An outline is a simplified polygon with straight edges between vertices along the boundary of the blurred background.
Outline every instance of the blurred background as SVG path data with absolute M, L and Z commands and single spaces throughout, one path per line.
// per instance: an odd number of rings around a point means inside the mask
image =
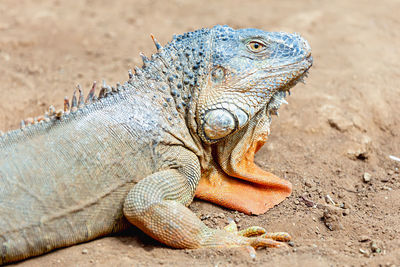
M 295 246 L 287 251 L 263 250 L 258 253 L 256 263 L 284 266 L 299 265 L 321 266 L 336 265 L 393 266 L 400 263 L 400 183 L 399 172 L 400 162 L 390 159 L 389 155 L 400 157 L 400 30 L 400 1 L 394 0 L 370 1 L 278 0 L 165 1 L 93 0 L 71 1 L 43 0 L 0 0 L 0 131 L 18 128 L 21 119 L 40 115 L 52 104 L 61 109 L 64 96 L 71 96 L 75 86 L 79 83 L 88 91 L 92 82 L 105 80 L 110 84 L 127 81 L 129 69 L 141 65 L 139 51 L 149 56 L 156 51 L 150 37 L 151 32 L 164 45 L 173 35 L 218 24 L 227 24 L 234 28 L 258 28 L 270 31 L 298 32 L 309 42 L 313 50 L 314 64 L 305 85 L 299 84 L 292 91 L 288 105 L 281 108 L 279 118 L 274 118 L 269 141 L 258 154 L 256 160 L 259 165 L 294 183 L 294 194 L 286 201 L 266 214 L 258 217 L 244 216 L 197 200 L 191 207 L 208 224 L 214 227 L 223 227 L 229 217 L 236 217 L 241 227 L 257 224 L 276 231 L 287 231 L 293 234 Z M 255 263 L 242 251 L 182 251 L 168 249 L 136 232 L 133 237 L 123 236 L 103 239 L 66 249 L 22 263 L 24 265 L 119 264 L 123 265 L 140 264 L 147 266 L 158 264 L 182 266 L 189 264 L 222 265 L 246 265 Z M 330 227 L 323 209 L 309 207 L 304 199 L 320 204 L 337 206 Z M 83 249 L 90 252 L 82 254 Z

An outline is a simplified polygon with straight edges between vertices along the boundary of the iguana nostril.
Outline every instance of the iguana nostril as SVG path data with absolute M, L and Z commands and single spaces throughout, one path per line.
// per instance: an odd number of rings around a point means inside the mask
M 214 140 L 222 138 L 226 136 L 232 132 L 235 128 L 235 121 L 233 115 L 227 111 L 222 109 L 216 109 L 218 110 L 213 110 L 206 113 L 205 118 L 205 122 L 203 127 L 204 133 L 208 139 Z

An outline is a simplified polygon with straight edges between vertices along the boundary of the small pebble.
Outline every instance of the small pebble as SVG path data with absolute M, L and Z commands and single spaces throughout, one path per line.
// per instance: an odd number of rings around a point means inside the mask
M 289 246 L 294 247 L 295 245 L 293 241 L 289 241 L 288 244 Z
M 366 171 L 363 175 L 363 180 L 365 183 L 369 183 L 371 180 L 371 176 L 372 178 L 371 174 L 370 174 L 367 172 Z
M 344 209 L 343 214 L 345 216 L 349 215 L 350 213 L 350 209 Z
M 375 241 L 372 241 L 371 244 L 371 251 L 375 253 L 380 253 L 381 251 L 381 250 L 378 246 Z
M 88 250 L 87 249 L 83 249 L 82 252 L 82 254 L 88 254 Z
M 390 177 L 385 177 L 381 179 L 381 182 L 385 182 L 385 183 L 389 181 L 390 179 Z
M 331 199 L 330 195 L 327 194 L 325 197 L 325 200 L 327 204 L 329 204 L 336 205 L 336 204 L 332 198 Z
M 365 242 L 370 240 L 370 237 L 369 237 L 365 235 L 361 235 L 358 240 L 360 242 Z
M 299 200 L 295 199 L 294 202 L 294 204 L 299 205 L 300 204 Z
M 326 205 L 323 214 L 323 221 L 327 228 L 332 231 L 344 229 L 341 219 L 343 216 L 343 210 L 337 207 L 329 205 Z
M 346 209 L 351 209 L 352 207 L 349 203 L 345 202 L 343 204 L 343 208 Z
M 313 185 L 311 181 L 307 180 L 306 180 L 304 184 L 308 187 L 311 188 Z

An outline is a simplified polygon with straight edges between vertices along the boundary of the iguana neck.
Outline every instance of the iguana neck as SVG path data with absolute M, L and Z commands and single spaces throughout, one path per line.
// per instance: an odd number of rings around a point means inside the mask
M 211 55 L 214 30 L 210 29 L 202 29 L 192 32 L 186 33 L 182 35 L 174 36 L 172 41 L 168 43 L 165 47 L 161 47 L 157 42 L 156 45 L 158 52 L 152 55 L 150 60 L 142 54 L 143 64 L 142 68 L 135 68 L 135 73 L 128 82 L 135 87 L 140 88 L 147 88 L 145 93 L 150 93 L 152 89 L 160 91 L 165 99 L 164 106 L 175 105 L 177 111 L 167 116 L 180 116 L 184 119 L 189 130 L 196 145 L 203 154 L 199 156 L 203 167 L 207 166 L 211 156 L 211 148 L 203 143 L 198 134 L 198 127 L 196 119 L 196 112 L 199 96 L 202 89 L 206 85 L 211 67 Z
M 128 82 L 135 87 L 138 85 L 142 86 L 148 84 L 146 93 L 152 90 L 158 90 L 164 93 L 166 104 L 170 104 L 170 100 L 174 100 L 178 112 L 185 116 L 190 112 L 191 108 L 196 102 L 196 98 L 202 86 L 208 75 L 210 51 L 211 51 L 211 30 L 207 29 L 203 29 L 194 32 L 186 33 L 183 35 L 174 36 L 173 40 L 164 47 L 155 45 L 158 49 L 157 53 L 153 54 L 150 60 L 142 54 L 143 64 L 142 68 L 135 68 L 135 73 Z

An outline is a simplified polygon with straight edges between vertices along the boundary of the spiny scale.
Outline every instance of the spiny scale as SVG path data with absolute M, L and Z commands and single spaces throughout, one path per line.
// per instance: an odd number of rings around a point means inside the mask
M 49 105 L 49 116 L 53 116 L 55 113 L 55 108 L 52 104 L 50 107 Z
M 106 96 L 107 92 L 107 88 L 105 84 L 105 82 L 103 79 L 103 84 L 100 90 L 98 97 L 100 99 Z
M 68 97 L 66 96 L 64 99 L 64 112 L 66 112 L 70 110 L 70 106 Z
M 163 48 L 161 44 L 157 41 L 153 34 L 150 34 L 151 37 L 154 43 L 157 50 L 158 51 L 162 49 Z
M 147 66 L 149 62 L 149 58 L 148 60 L 147 56 L 145 56 L 141 51 L 140 55 L 142 59 L 144 67 L 145 66 Z
M 99 94 L 99 99 L 100 97 L 101 99 L 101 94 L 103 90 L 103 95 L 102 97 L 105 97 L 113 91 L 111 87 L 106 84 L 105 80 L 103 80 L 103 82 L 101 90 Z
M 75 112 L 76 111 L 78 107 L 76 95 L 76 90 L 75 88 L 73 95 L 71 103 L 71 112 Z
M 118 81 L 116 84 L 116 90 L 119 91 L 122 89 L 121 85 Z
M 96 99 L 95 100 L 95 95 L 96 81 L 94 81 L 91 89 L 89 92 L 88 96 L 86 97 L 85 104 L 89 104 L 95 101 Z
M 135 73 L 137 76 L 141 76 L 143 74 L 141 69 L 136 66 L 134 67 Z M 131 76 L 131 71 L 130 74 Z
M 84 106 L 84 99 L 83 92 L 79 84 L 78 83 L 77 88 L 79 92 L 78 107 L 78 109 Z
M 57 119 L 58 118 L 59 119 L 60 118 L 64 115 L 64 111 L 61 109 L 57 111 L 55 115 Z

